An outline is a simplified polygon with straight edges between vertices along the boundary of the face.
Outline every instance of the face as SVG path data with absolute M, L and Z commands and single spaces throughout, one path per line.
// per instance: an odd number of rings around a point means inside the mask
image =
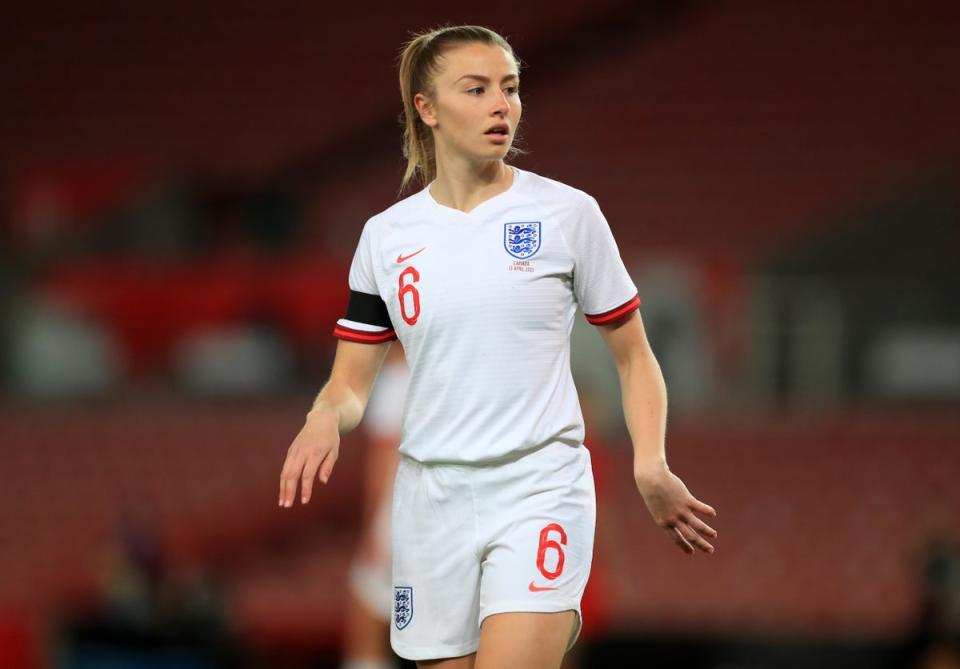
M 472 43 L 449 49 L 438 62 L 439 71 L 435 78 L 433 95 L 417 94 L 414 100 L 423 121 L 433 129 L 437 152 L 454 153 L 474 162 L 504 159 L 512 144 L 522 111 L 519 95 L 519 79 L 517 65 L 512 56 L 502 48 L 481 43 Z

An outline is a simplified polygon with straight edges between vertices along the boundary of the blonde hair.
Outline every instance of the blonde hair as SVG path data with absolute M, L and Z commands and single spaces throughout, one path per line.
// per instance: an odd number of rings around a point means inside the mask
M 422 121 L 414 104 L 414 97 L 418 93 L 434 96 L 433 77 L 438 73 L 437 60 L 448 50 L 453 47 L 476 42 L 503 48 L 520 67 L 520 63 L 507 40 L 494 31 L 482 26 L 464 25 L 443 27 L 414 35 L 404 46 L 400 56 L 399 79 L 403 108 L 403 155 L 407 162 L 401 185 L 401 193 L 415 176 L 419 176 L 423 185 L 427 185 L 436 178 L 436 161 L 434 140 L 431 128 Z M 511 146 L 508 157 L 522 152 Z

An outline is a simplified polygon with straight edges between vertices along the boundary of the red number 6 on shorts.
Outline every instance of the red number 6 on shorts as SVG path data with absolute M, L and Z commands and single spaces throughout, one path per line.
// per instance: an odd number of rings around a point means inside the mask
M 548 579 L 553 580 L 560 576 L 563 570 L 565 558 L 561 545 L 566 545 L 567 541 L 567 535 L 561 526 L 556 523 L 552 523 L 545 526 L 540 533 L 536 565 L 541 574 Z M 545 564 L 546 554 L 549 549 L 554 549 L 557 553 L 557 562 L 554 570 L 548 570 Z M 559 542 L 549 538 L 551 532 L 555 532 L 559 534 Z

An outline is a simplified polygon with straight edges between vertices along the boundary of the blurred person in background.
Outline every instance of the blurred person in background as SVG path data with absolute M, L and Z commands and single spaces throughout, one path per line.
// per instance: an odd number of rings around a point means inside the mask
M 299 482 L 302 503 L 309 503 L 315 478 L 326 484 L 338 456 L 340 435 L 360 423 L 375 378 L 393 339 L 400 338 L 412 372 L 393 498 L 392 535 L 394 601 L 391 643 L 396 653 L 425 667 L 559 667 L 581 629 L 581 599 L 590 570 L 595 528 L 595 493 L 589 452 L 583 447 L 584 425 L 569 365 L 570 331 L 578 303 L 607 343 L 619 372 L 625 417 L 634 447 L 634 479 L 654 521 L 684 553 L 712 552 L 716 532 L 697 515 L 717 515 L 713 508 L 695 498 L 667 466 L 664 448 L 666 396 L 662 375 L 644 334 L 637 291 L 623 264 L 608 225 L 595 200 L 582 191 L 506 164 L 521 116 L 518 62 L 505 38 L 484 27 L 458 25 L 416 35 L 401 55 L 400 82 L 406 122 L 404 187 L 416 173 L 427 186 L 367 221 L 349 273 L 350 304 L 334 333 L 340 339 L 331 375 L 287 452 L 280 479 L 279 506 L 291 508 Z
M 953 529 L 954 525 L 948 516 L 935 516 L 926 534 L 919 559 L 920 597 L 919 614 L 906 646 L 906 665 L 912 669 L 960 669 L 960 544 Z
M 401 347 L 392 347 L 375 384 L 364 415 L 364 426 L 369 438 L 365 469 L 363 522 L 360 533 L 360 543 L 352 562 L 349 577 L 349 597 L 347 606 L 342 669 L 389 669 L 398 666 L 389 644 L 389 628 L 393 606 L 390 546 L 390 509 L 392 486 L 397 464 L 404 404 L 409 383 L 409 370 L 404 361 Z
M 198 556 L 176 565 L 170 558 L 167 540 L 150 514 L 138 509 L 126 509 L 102 549 L 97 597 L 72 605 L 65 610 L 58 653 L 66 667 L 100 667 L 112 657 L 113 666 L 140 666 L 165 653 L 176 653 L 192 666 L 213 667 L 233 667 L 238 663 L 238 648 L 229 617 L 222 582 L 214 566 Z

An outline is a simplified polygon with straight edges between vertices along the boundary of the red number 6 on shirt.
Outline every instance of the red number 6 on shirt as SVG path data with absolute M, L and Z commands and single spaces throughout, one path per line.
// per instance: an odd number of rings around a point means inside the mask
M 420 302 L 419 293 L 413 284 L 419 281 L 420 277 L 419 272 L 412 266 L 403 270 L 399 276 L 399 287 L 398 298 L 402 317 L 406 323 L 412 326 L 416 323 L 420 313 Z M 412 315 L 407 313 L 407 300 L 405 299 L 408 294 L 412 297 Z M 406 277 L 410 277 L 409 281 L 405 283 Z
M 556 523 L 551 523 L 541 530 L 540 534 L 536 565 L 540 572 L 548 579 L 552 580 L 557 578 L 562 572 L 564 566 L 565 558 L 561 545 L 566 545 L 567 541 L 567 535 L 561 526 Z M 547 569 L 545 563 L 546 554 L 549 549 L 554 549 L 557 553 L 557 560 L 555 569 L 551 570 Z M 551 531 L 559 532 L 559 542 L 548 538 Z

